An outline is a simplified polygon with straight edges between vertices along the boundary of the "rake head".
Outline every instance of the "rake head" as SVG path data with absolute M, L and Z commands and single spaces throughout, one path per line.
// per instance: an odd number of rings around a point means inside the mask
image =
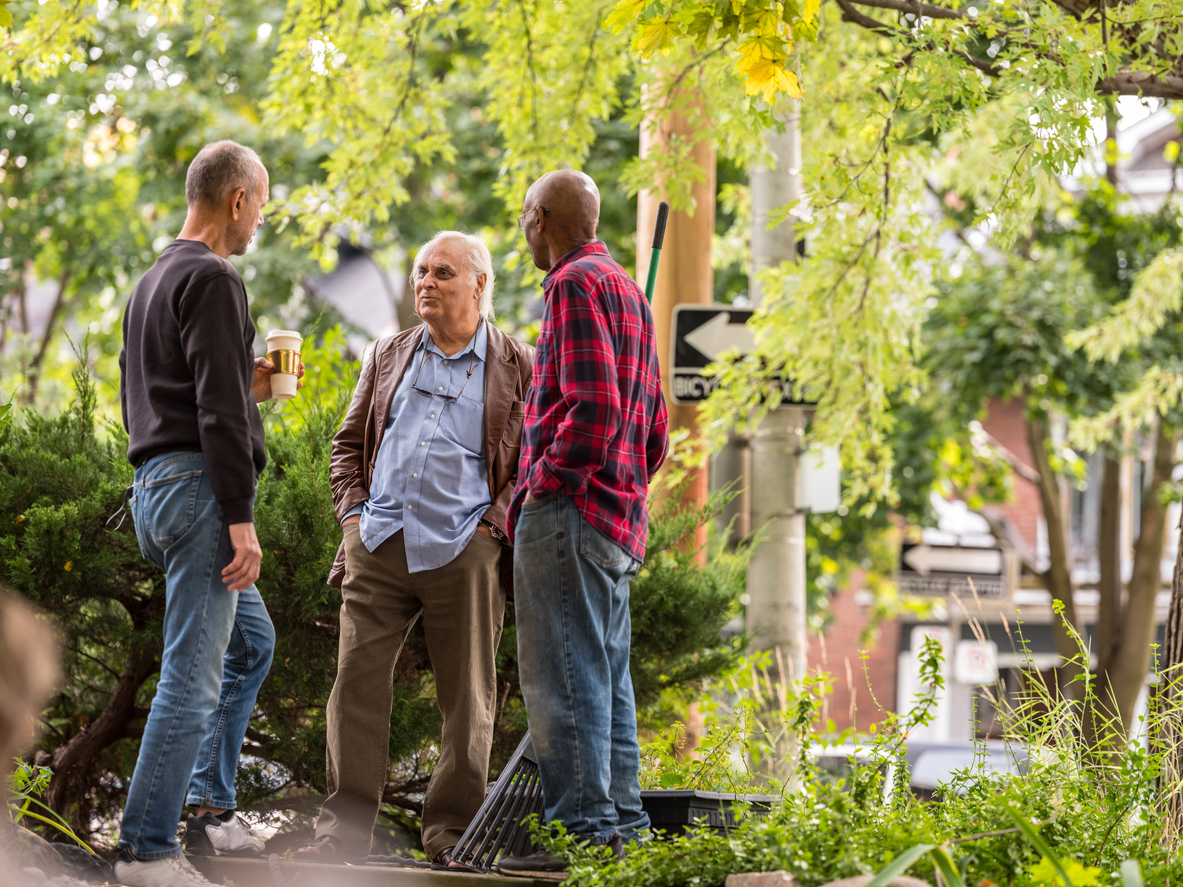
M 542 814 L 543 806 L 541 782 L 529 732 L 528 731 L 453 851 L 452 860 L 477 870 L 489 873 L 502 857 L 526 855 L 536 850 L 527 827 L 521 823 L 532 814 Z

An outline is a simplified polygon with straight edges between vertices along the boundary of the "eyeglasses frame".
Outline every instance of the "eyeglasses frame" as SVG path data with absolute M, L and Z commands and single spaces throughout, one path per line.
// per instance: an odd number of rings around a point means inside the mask
M 517 218 L 517 224 L 520 229 L 525 230 L 525 226 L 524 221 L 530 213 L 540 210 L 542 211 L 544 215 L 549 214 L 550 211 L 548 207 L 536 206 L 525 212 Z

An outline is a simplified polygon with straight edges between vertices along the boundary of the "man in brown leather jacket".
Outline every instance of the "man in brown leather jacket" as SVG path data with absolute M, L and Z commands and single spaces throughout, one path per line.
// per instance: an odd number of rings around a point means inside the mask
M 506 512 L 516 484 L 525 399 L 531 380 L 534 351 L 491 325 L 493 272 L 489 251 L 477 236 L 442 231 L 419 251 L 412 275 L 417 312 L 426 324 L 379 341 L 364 365 L 348 414 L 332 445 L 331 476 L 336 516 L 345 534 L 328 582 L 342 589 L 338 672 L 328 704 L 327 796 L 316 828 L 317 839 L 299 852 L 301 856 L 354 861 L 367 855 L 385 782 L 395 661 L 415 620 L 422 618 L 443 721 L 441 755 L 424 800 L 422 844 L 433 861 L 444 864 L 484 798 L 496 703 L 494 658 L 501 632 L 506 590 L 501 579 L 512 577 L 512 555 L 506 535 Z

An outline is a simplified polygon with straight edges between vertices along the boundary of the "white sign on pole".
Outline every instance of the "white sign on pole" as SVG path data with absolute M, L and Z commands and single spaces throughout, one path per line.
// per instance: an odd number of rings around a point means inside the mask
M 798 508 L 816 514 L 836 512 L 841 504 L 841 462 L 838 449 L 834 447 L 810 446 L 801 456 L 799 462 Z
M 997 645 L 992 641 L 962 640 L 956 645 L 954 668 L 954 677 L 957 682 L 964 685 L 978 685 L 994 683 L 998 678 Z

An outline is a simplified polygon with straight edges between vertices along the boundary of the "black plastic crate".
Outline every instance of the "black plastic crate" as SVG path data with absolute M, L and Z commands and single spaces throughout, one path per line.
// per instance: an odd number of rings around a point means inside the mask
M 714 831 L 722 832 L 736 827 L 742 815 L 764 817 L 780 799 L 772 795 L 745 795 L 694 790 L 645 790 L 641 792 L 642 807 L 649 816 L 654 828 L 673 834 L 685 833 L 695 822 L 702 822 Z

